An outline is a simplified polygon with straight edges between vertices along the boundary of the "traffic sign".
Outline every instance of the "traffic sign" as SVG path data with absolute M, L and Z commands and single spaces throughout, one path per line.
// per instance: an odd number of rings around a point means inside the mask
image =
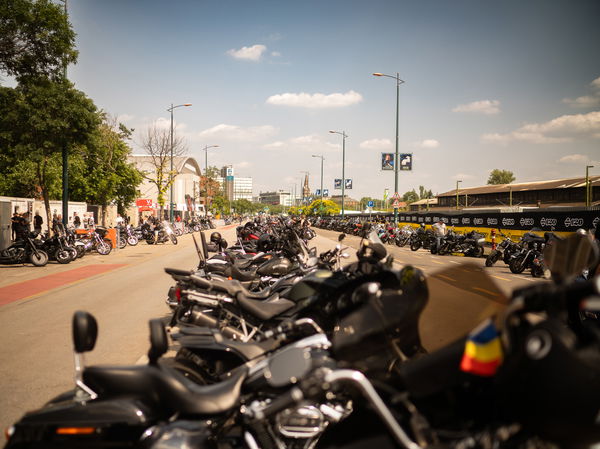
M 396 200 L 400 199 L 400 196 L 398 192 L 395 192 L 392 197 L 392 199 Z
M 374 207 L 374 201 L 368 201 L 367 206 L 371 208 Z
M 400 202 L 399 200 L 395 200 L 392 205 L 394 209 L 395 208 L 399 208 L 400 206 Z

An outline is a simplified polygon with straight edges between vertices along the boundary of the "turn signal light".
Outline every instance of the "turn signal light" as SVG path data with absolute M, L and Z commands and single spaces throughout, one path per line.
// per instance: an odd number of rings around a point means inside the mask
M 94 433 L 96 429 L 92 427 L 66 427 L 64 428 L 58 428 L 56 429 L 56 433 L 62 435 L 85 435 Z

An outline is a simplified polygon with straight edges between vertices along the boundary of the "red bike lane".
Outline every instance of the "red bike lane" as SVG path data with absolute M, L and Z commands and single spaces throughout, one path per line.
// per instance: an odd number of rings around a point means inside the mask
M 0 306 L 6 305 L 21 299 L 27 298 L 56 288 L 72 284 L 78 281 L 111 271 L 129 265 L 127 264 L 92 264 L 66 271 L 45 276 L 39 278 L 12 284 L 0 288 Z

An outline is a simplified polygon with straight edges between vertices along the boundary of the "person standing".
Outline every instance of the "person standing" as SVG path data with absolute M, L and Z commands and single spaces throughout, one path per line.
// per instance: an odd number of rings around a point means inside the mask
M 115 220 L 116 224 L 116 226 L 120 227 L 123 226 L 124 222 L 124 221 L 123 217 L 119 214 L 117 214 L 117 216 Z
M 446 225 L 441 218 L 438 221 L 432 225 L 436 241 L 435 253 L 436 252 L 438 251 L 441 244 L 442 239 L 446 234 L 447 230 Z
M 94 214 L 92 213 L 89 214 L 88 223 L 88 227 L 89 229 L 93 229 L 95 226 Z
M 16 211 L 15 210 L 11 219 L 11 240 L 14 241 L 16 240 L 17 229 L 19 224 L 20 218 L 20 214 Z
M 41 234 L 42 229 L 43 219 L 39 214 L 39 211 L 36 211 L 33 221 L 34 223 L 34 232 L 38 234 Z
M 77 230 L 81 225 L 81 220 L 79 216 L 78 217 L 77 212 L 74 212 L 73 215 L 73 225 Z

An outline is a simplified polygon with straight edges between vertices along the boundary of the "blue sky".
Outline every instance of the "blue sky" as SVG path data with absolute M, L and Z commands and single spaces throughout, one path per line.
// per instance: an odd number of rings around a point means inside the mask
M 583 175 L 587 164 L 600 174 L 600 2 L 594 1 L 372 1 L 232 1 L 70 0 L 69 11 L 80 53 L 78 64 L 69 68 L 69 77 L 101 107 L 140 132 L 156 121 L 162 127 L 169 122 L 168 105 L 190 102 L 194 106 L 174 111 L 179 133 L 185 137 L 189 151 L 204 166 L 203 146 L 220 145 L 209 152 L 209 165 L 233 164 L 237 175 L 254 177 L 255 193 L 299 184 L 303 170 L 311 172 L 311 187 L 319 184 L 320 162 L 312 154 L 325 155 L 325 187 L 333 191 L 333 179 L 341 176 L 341 136 L 327 133 L 329 129 L 346 131 L 346 177 L 354 179 L 353 197 L 381 197 L 386 187 L 393 191 L 393 173 L 379 171 L 380 152 L 393 150 L 395 127 L 395 80 L 371 76 L 372 72 L 398 73 L 405 82 L 400 88 L 400 152 L 414 153 L 414 171 L 400 173 L 399 192 L 423 185 L 439 193 L 452 189 L 459 178 L 464 187 L 484 184 L 492 168 L 513 170 L 519 182 Z

